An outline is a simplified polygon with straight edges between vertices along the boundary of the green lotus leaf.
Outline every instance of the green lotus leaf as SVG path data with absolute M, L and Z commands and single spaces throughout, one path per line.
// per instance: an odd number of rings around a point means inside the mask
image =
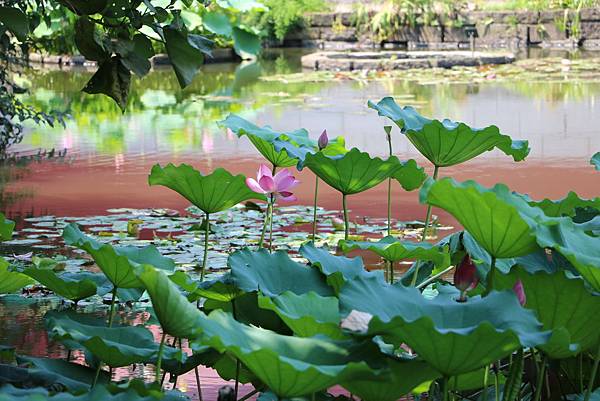
M 162 185 L 174 190 L 207 214 L 211 214 L 228 209 L 245 200 L 252 199 L 258 199 L 265 200 L 264 195 L 256 193 L 248 188 L 243 175 L 234 176 L 224 169 L 219 168 L 207 175 L 203 175 L 191 166 L 184 164 L 177 166 L 169 164 L 163 168 L 157 164 L 152 167 L 151 173 L 148 179 L 149 185 Z
M 145 265 L 139 269 L 139 278 L 144 285 L 151 299 L 153 308 L 164 332 L 178 338 L 189 338 L 194 336 L 196 326 L 195 322 L 197 318 L 201 313 L 197 308 L 195 304 L 190 303 L 187 298 L 183 295 L 172 281 L 161 271 L 149 265 Z
M 340 322 L 339 303 L 337 297 L 323 297 L 312 291 L 301 295 L 298 295 L 288 291 L 276 297 L 271 297 L 259 296 L 258 303 L 261 308 L 274 311 L 298 337 L 311 337 L 320 334 L 325 335 L 334 339 L 344 339 L 345 337 L 339 327 Z
M 391 262 L 396 262 L 408 259 L 413 259 L 429 261 L 433 262 L 437 268 L 444 268 L 450 265 L 450 257 L 447 248 L 441 248 L 435 245 L 425 242 L 418 242 L 402 241 L 392 236 L 387 236 L 377 241 L 348 241 L 342 240 L 338 243 L 344 253 L 357 249 L 368 250 L 375 253 L 384 259 Z
M 192 302 L 197 300 L 203 298 L 224 302 L 229 302 L 244 293 L 236 288 L 229 273 L 224 274 L 213 280 L 203 281 L 193 279 L 186 273 L 182 271 L 178 271 L 169 277 L 178 286 L 188 293 L 188 300 Z
M 271 253 L 264 249 L 253 251 L 245 249 L 233 253 L 228 260 L 228 264 L 231 269 L 231 277 L 237 288 L 246 292 L 259 291 L 266 296 L 276 296 L 288 291 L 298 295 L 313 291 L 322 296 L 333 296 L 333 290 L 327 284 L 319 271 L 291 260 L 287 253 L 282 251 Z
M 446 297 L 438 297 L 428 300 L 415 288 L 382 284 L 372 279 L 358 278 L 346 283 L 339 296 L 342 315 L 347 315 L 352 311 L 357 311 L 372 315 L 366 334 L 373 336 L 381 335 L 385 342 L 398 346 L 405 344 L 417 353 L 420 357 L 445 376 L 453 376 L 478 369 L 496 360 L 503 358 L 519 348 L 538 346 L 547 343 L 550 333 L 541 331 L 541 326 L 532 311 L 522 308 L 513 291 L 497 292 L 493 291 L 485 298 L 471 297 L 468 302 L 460 303 Z
M 141 248 L 132 246 L 118 247 L 114 247 L 109 244 L 102 244 L 92 238 L 87 236 L 81 232 L 75 223 L 71 223 L 64 228 L 63 236 L 66 244 L 78 247 L 90 254 L 98 266 L 112 283 L 114 287 L 123 288 L 139 288 L 144 286 L 135 274 L 134 268 L 141 264 L 149 264 L 155 267 L 168 271 L 174 271 L 174 262 L 169 258 L 163 257 L 157 249 L 153 246 L 148 246 Z
M 421 202 L 442 208 L 454 216 L 460 223 L 489 254 L 497 258 L 509 258 L 526 255 L 535 251 L 539 248 L 536 239 L 535 231 L 540 221 L 547 222 L 549 218 L 545 215 L 541 209 L 529 206 L 522 197 L 512 194 L 505 185 L 499 184 L 490 189 L 481 186 L 473 181 L 459 183 L 449 177 L 439 180 L 428 180 L 421 189 L 420 196 Z
M 552 248 L 566 258 L 577 272 L 593 287 L 595 291 L 600 291 L 600 238 L 589 235 L 580 227 L 569 219 L 569 218 L 560 218 L 558 224 L 550 225 L 541 225 L 537 231 L 537 239 L 540 246 L 543 247 Z
M 375 277 L 379 282 L 384 283 L 385 279 L 382 270 L 368 271 L 365 268 L 362 259 L 358 257 L 352 258 L 348 258 L 344 256 L 338 256 L 331 254 L 329 250 L 325 248 L 318 248 L 313 245 L 315 244 L 311 242 L 300 246 L 299 253 L 308 260 L 310 264 L 318 268 L 327 278 L 327 284 L 334 288 L 336 294 L 338 294 L 345 282 L 360 276 L 369 277 Z
M 11 220 L 7 219 L 6 219 L 4 214 L 0 213 L 0 241 L 6 241 L 12 239 L 12 235 L 14 230 L 15 224 L 15 222 Z
M 17 362 L 20 367 L 27 369 L 27 373 L 31 376 L 41 378 L 45 384 L 52 383 L 60 384 L 70 391 L 88 391 L 95 377 L 95 369 L 75 363 L 69 362 L 62 359 L 44 358 L 40 358 L 25 356 L 17 356 Z M 100 384 L 109 382 L 111 377 L 105 372 L 100 373 L 98 383 Z
M 594 166 L 597 171 L 600 171 L 600 152 L 598 152 L 594 154 L 590 160 L 590 164 Z
M 495 287 L 499 289 L 511 289 L 517 280 L 521 280 L 526 296 L 526 302 L 525 307 L 534 311 L 542 324 L 544 330 L 552 330 L 552 336 L 547 344 L 539 347 L 553 359 L 567 358 L 589 349 L 597 344 L 600 330 L 600 319 L 595 315 L 600 309 L 600 296 L 591 293 L 587 288 L 583 280 L 577 277 L 569 277 L 568 273 L 561 271 L 551 274 L 541 271 L 532 274 L 522 267 L 518 266 L 512 269 L 508 275 L 496 272 Z
M 367 190 L 377 185 L 394 174 L 401 166 L 400 162 L 394 155 L 385 161 L 379 158 L 371 158 L 369 154 L 361 151 L 356 148 L 354 148 L 342 156 L 334 157 L 329 157 L 321 152 L 314 154 L 309 154 L 306 156 L 305 165 L 322 180 L 335 189 L 346 195 L 359 193 Z
M 61 297 L 78 302 L 83 299 L 87 298 L 96 294 L 97 290 L 97 283 L 86 276 L 85 272 L 73 273 L 66 273 L 59 275 L 51 269 L 34 267 L 30 267 L 24 270 L 24 274 L 28 275 Z
M 350 381 L 373 371 L 366 362 L 376 363 L 380 361 L 376 358 L 379 353 L 375 345 L 371 342 L 340 341 L 328 340 L 324 338 L 302 338 L 283 335 L 267 330 L 238 323 L 229 313 L 217 310 L 199 321 L 203 333 L 199 339 L 202 344 L 210 346 L 221 352 L 229 352 L 236 357 L 277 395 L 281 397 L 291 397 L 311 394 L 328 388 L 337 383 Z
M 600 387 L 598 387 L 590 394 L 589 401 L 600 401 Z M 586 401 L 586 397 L 584 396 L 587 394 L 579 394 L 575 395 L 571 395 L 566 398 L 570 401 Z
M 6 260 L 0 257 L 0 295 L 5 294 L 13 293 L 28 285 L 35 283 L 30 277 L 22 273 L 8 270 L 9 264 Z
M 71 347 L 76 343 L 109 366 L 114 367 L 126 366 L 135 363 L 147 362 L 158 354 L 159 344 L 155 343 L 152 333 L 143 326 L 120 326 L 106 327 L 106 322 L 102 319 L 70 312 L 49 311 L 45 317 L 46 326 L 50 337 L 54 340 L 62 342 Z
M 402 132 L 419 151 L 423 155 L 436 166 L 441 167 L 455 165 L 470 160 L 487 151 L 497 148 L 507 155 L 512 157 L 514 161 L 523 161 L 530 151 L 528 141 L 518 140 L 513 140 L 510 136 L 501 134 L 498 127 L 492 125 L 481 129 L 472 128 L 464 123 L 456 122 L 446 119 L 442 121 L 429 119 L 420 115 L 414 108 L 409 106 L 401 107 L 390 97 L 385 97 L 376 104 L 369 101 L 368 106 L 377 111 L 379 115 L 389 118 L 400 128 Z
M 305 129 L 301 129 L 290 132 L 278 132 L 267 126 L 261 128 L 242 118 L 231 113 L 227 118 L 219 123 L 220 126 L 228 128 L 239 137 L 246 135 L 257 149 L 269 162 L 278 167 L 290 167 L 297 164 L 298 159 L 282 148 L 282 142 L 287 142 L 293 146 L 308 149 L 314 149 L 317 142 L 309 138 L 308 133 Z M 275 147 L 274 141 L 280 141 L 279 145 L 279 149 Z
M 419 166 L 414 159 L 409 159 L 409 160 L 401 162 L 401 167 L 393 174 L 392 178 L 399 182 L 403 189 L 407 191 L 412 191 L 419 188 L 424 182 L 428 177 L 424 170 L 424 168 Z
M 393 361 L 389 362 L 391 377 L 383 381 L 379 380 L 375 377 L 367 376 L 344 383 L 340 384 L 353 394 L 358 396 L 361 400 L 368 401 L 395 401 L 410 393 L 413 389 L 422 384 L 439 378 L 440 374 L 427 363 L 418 359 L 413 360 Z
M 541 208 L 547 216 L 554 217 L 568 216 L 573 218 L 576 214 L 578 208 L 588 208 L 600 210 L 600 197 L 589 199 L 581 199 L 576 193 L 571 191 L 564 199 L 556 200 L 544 199 L 540 201 L 531 201 L 527 202 L 532 206 L 535 206 Z

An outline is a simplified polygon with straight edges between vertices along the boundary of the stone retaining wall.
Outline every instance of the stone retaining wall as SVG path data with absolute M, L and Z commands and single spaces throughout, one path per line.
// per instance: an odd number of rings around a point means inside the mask
M 475 44 L 477 48 L 515 48 L 531 46 L 537 46 L 553 48 L 574 48 L 580 46 L 585 48 L 600 49 L 600 9 L 585 9 L 580 12 L 579 34 L 569 27 L 565 30 L 558 29 L 565 17 L 564 11 L 522 12 L 473 12 L 462 17 L 466 22 L 475 26 L 478 34 Z M 426 26 L 404 27 L 396 31 L 389 37 L 383 39 L 377 38 L 372 33 L 364 31 L 354 26 L 352 12 L 318 13 L 309 15 L 305 28 L 291 33 L 286 37 L 284 44 L 290 46 L 316 47 L 327 50 L 342 50 L 354 48 L 394 48 L 398 47 L 439 49 L 464 48 L 469 47 L 469 39 L 462 28 L 439 26 Z M 573 24 L 575 15 L 572 13 L 567 16 L 567 25 Z

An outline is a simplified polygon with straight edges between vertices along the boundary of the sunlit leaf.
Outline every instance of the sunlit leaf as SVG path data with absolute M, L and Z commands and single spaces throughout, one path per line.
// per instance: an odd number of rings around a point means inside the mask
M 12 239 L 12 235 L 15 227 L 15 222 L 11 220 L 5 218 L 4 214 L 0 213 L 0 241 L 7 241 Z
M 531 206 L 535 206 L 541 208 L 547 216 L 556 217 L 567 216 L 574 217 L 578 208 L 590 208 L 600 210 L 600 197 L 589 199 L 581 199 L 575 192 L 571 191 L 565 198 L 557 200 L 545 199 L 538 201 L 534 201 L 532 200 L 528 202 Z
M 420 187 L 426 179 L 427 175 L 425 172 L 423 167 L 418 166 L 415 160 L 410 159 L 401 163 L 401 167 L 393 174 L 392 178 L 399 182 L 403 189 L 407 191 L 412 191 Z
M 234 49 L 238 55 L 244 59 L 247 59 L 255 57 L 259 54 L 262 48 L 262 44 L 261 40 L 259 36 L 241 27 L 235 27 L 235 25 L 232 29 L 232 36 L 234 43 Z
M 34 283 L 34 281 L 28 276 L 19 272 L 8 271 L 9 264 L 7 261 L 0 257 L 0 294 L 6 294 L 15 292 L 26 286 Z
M 529 152 L 528 141 L 513 141 L 510 136 L 501 134 L 498 127 L 492 125 L 481 129 L 472 128 L 465 124 L 446 119 L 442 121 L 429 119 L 420 115 L 415 109 L 409 106 L 401 107 L 390 97 L 385 97 L 376 104 L 371 101 L 367 102 L 369 107 L 378 111 L 379 115 L 387 117 L 396 123 L 403 133 L 424 156 L 437 166 L 449 166 L 461 163 L 471 159 L 487 151 L 497 148 L 517 161 L 525 159 Z
M 58 295 L 69 300 L 78 301 L 89 297 L 96 294 L 97 290 L 97 283 L 86 277 L 86 272 L 58 274 L 51 269 L 34 267 L 30 267 L 24 270 L 24 273 L 37 281 Z

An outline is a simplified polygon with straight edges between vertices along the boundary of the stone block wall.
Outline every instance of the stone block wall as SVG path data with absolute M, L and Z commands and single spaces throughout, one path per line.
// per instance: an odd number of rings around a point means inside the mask
M 463 20 L 477 28 L 478 37 L 475 42 L 477 48 L 516 48 L 530 46 L 536 46 L 556 48 L 570 48 L 580 46 L 590 48 L 600 48 L 600 9 L 583 9 L 579 15 L 578 32 L 572 28 L 576 17 L 573 13 L 567 14 L 565 30 L 560 27 L 565 25 L 565 15 L 563 11 L 521 12 L 489 12 L 477 11 L 462 16 Z M 469 40 L 463 27 L 427 26 L 401 27 L 383 40 L 362 28 L 354 26 L 352 12 L 340 12 L 336 13 L 316 13 L 309 16 L 305 27 L 289 34 L 284 45 L 314 47 L 329 50 L 388 48 L 396 47 L 445 49 L 469 47 Z

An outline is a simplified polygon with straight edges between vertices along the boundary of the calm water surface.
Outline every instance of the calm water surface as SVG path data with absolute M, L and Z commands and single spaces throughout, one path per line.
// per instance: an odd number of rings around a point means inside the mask
M 453 118 L 477 126 L 495 124 L 512 137 L 529 140 L 532 151 L 527 161 L 516 164 L 498 152 L 490 152 L 462 166 L 442 170 L 441 175 L 452 175 L 461 180 L 473 178 L 488 186 L 503 181 L 513 189 L 536 197 L 560 198 L 572 189 L 582 196 L 591 197 L 600 193 L 600 176 L 588 164 L 589 157 L 600 149 L 600 83 L 553 83 L 518 81 L 501 83 L 420 85 L 413 82 L 388 80 L 367 83 L 351 80 L 320 83 L 283 83 L 262 81 L 261 76 L 299 71 L 300 51 L 282 52 L 272 51 L 255 63 L 208 65 L 189 88 L 180 91 L 171 69 L 153 71 L 146 78 L 134 80 L 128 111 L 123 115 L 109 98 L 85 95 L 79 91 L 92 74 L 85 70 L 31 72 L 21 79 L 32 88 L 30 99 L 40 106 L 69 111 L 73 117 L 65 129 L 31 128 L 15 150 L 27 153 L 39 149 L 68 149 L 64 160 L 37 163 L 0 169 L 0 207 L 13 219 L 35 215 L 95 215 L 116 207 L 167 207 L 181 210 L 189 205 L 175 193 L 163 188 L 147 187 L 147 174 L 154 163 L 190 163 L 204 171 L 223 166 L 234 172 L 253 175 L 261 160 L 248 140 L 228 135 L 214 123 L 234 112 L 260 125 L 269 124 L 278 129 L 287 130 L 305 127 L 316 137 L 324 128 L 333 136 L 344 135 L 349 146 L 356 146 L 375 155 L 385 155 L 387 151 L 382 125 L 389 123 L 365 106 L 368 100 L 376 100 L 389 95 L 399 97 L 399 103 L 415 105 L 426 116 Z M 37 355 L 59 355 L 63 350 L 47 342 L 41 316 L 58 301 L 31 302 L 17 297 L 0 298 L 0 343 L 14 344 L 23 353 Z M 348 204 L 354 215 L 385 216 L 385 184 L 363 194 L 351 197 Z M 394 216 L 401 219 L 423 218 L 425 212 L 414 193 L 403 193 L 395 192 Z M 394 148 L 399 158 L 414 158 L 427 165 L 410 144 L 394 130 Z M 305 171 L 300 174 L 299 203 L 311 204 L 314 176 Z M 320 199 L 321 205 L 333 209 L 341 208 L 339 196 L 324 187 Z M 220 384 L 210 370 L 202 370 L 203 382 L 211 383 L 209 401 Z M 196 386 L 192 375 L 179 384 L 183 390 Z M 442 223 L 453 223 L 448 216 L 439 212 Z

